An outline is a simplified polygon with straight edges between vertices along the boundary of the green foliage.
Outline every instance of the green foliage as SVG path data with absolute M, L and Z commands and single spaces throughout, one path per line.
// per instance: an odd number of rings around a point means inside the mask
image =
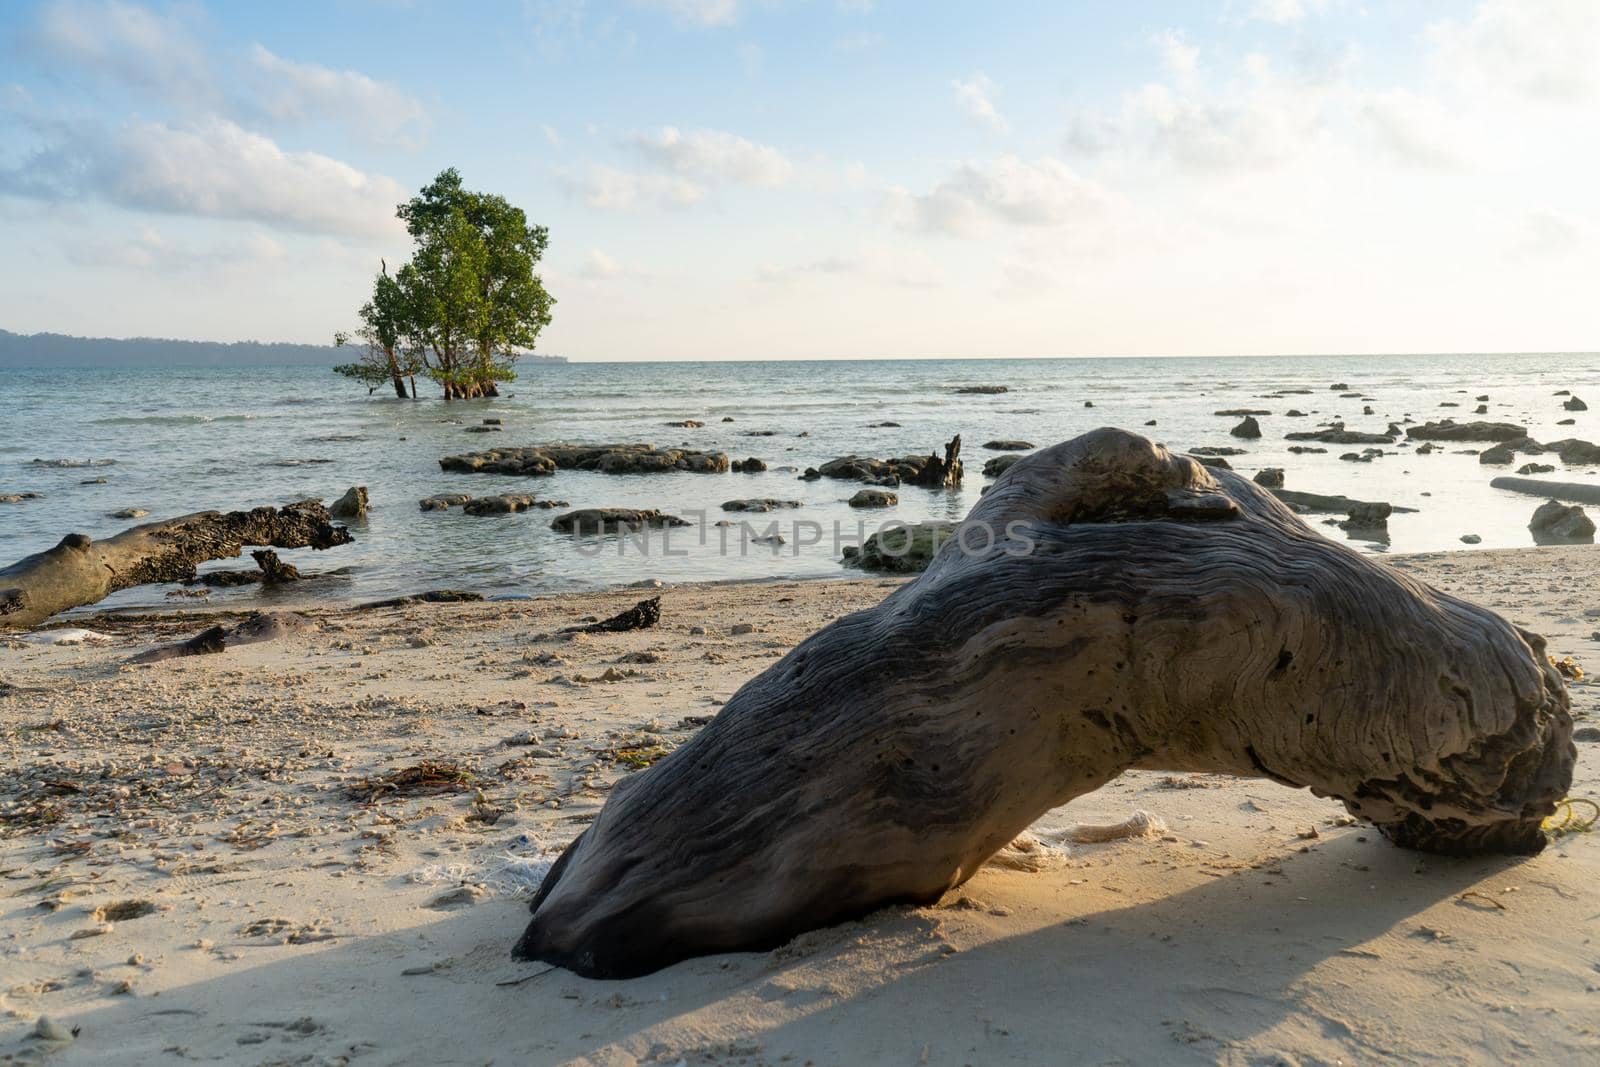
M 415 244 L 413 258 L 390 277 L 385 269 L 375 280 L 372 298 L 360 309 L 361 327 L 356 333 L 367 345 L 367 355 L 338 371 L 373 385 L 392 377 L 401 396 L 400 377 L 423 373 L 443 385 L 446 398 L 494 395 L 496 383 L 515 379 L 514 363 L 522 353 L 532 349 L 542 328 L 550 323 L 553 302 L 535 269 L 547 248 L 547 228 L 528 225 L 525 213 L 500 196 L 466 190 L 454 168 L 446 170 L 397 211 Z

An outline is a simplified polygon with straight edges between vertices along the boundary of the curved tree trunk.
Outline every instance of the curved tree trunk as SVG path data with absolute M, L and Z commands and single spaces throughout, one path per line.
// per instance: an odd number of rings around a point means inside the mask
M 1100 430 L 1019 460 L 992 487 L 923 574 L 877 606 L 827 626 L 739 690 L 705 730 L 667 759 L 623 782 L 546 878 L 516 952 L 595 976 L 639 975 L 695 954 L 773 946 L 801 932 L 899 901 L 930 902 L 960 883 L 1043 813 L 1135 767 L 1265 777 L 1339 799 L 1401 846 L 1448 853 L 1537 851 L 1544 842 L 1539 823 L 1569 787 L 1575 755 L 1567 694 L 1538 637 L 1319 536 L 1262 488 L 1118 430 Z
M 327 509 L 316 501 L 306 501 L 276 509 L 269 507 L 224 513 L 202 512 L 167 521 L 139 525 L 98 543 L 83 534 L 69 534 L 55 547 L 0 570 L 0 629 L 34 626 L 63 610 L 96 602 L 119 590 L 141 584 L 191 580 L 200 562 L 238 556 L 246 545 L 322 549 L 352 542 L 348 529 L 331 523 Z

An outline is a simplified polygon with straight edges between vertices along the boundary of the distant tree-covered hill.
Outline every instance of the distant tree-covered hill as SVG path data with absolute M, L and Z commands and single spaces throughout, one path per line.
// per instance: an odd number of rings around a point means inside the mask
M 350 360 L 352 351 L 331 346 L 249 341 L 224 343 L 153 338 L 90 338 L 48 333 L 25 335 L 0 329 L 0 367 L 187 366 L 330 366 Z M 524 359 L 562 361 L 564 357 L 531 355 Z

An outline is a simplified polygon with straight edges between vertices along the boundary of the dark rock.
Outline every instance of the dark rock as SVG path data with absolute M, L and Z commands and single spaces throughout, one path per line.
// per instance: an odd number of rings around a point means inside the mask
M 869 536 L 862 547 L 846 546 L 843 550 L 843 565 L 876 572 L 901 573 L 918 573 L 925 569 L 940 547 L 952 539 L 957 524 L 948 522 L 929 522 L 917 524 L 891 526 Z
M 1527 475 L 1548 473 L 1552 472 L 1556 469 L 1553 465 L 1529 462 L 1519 467 L 1516 473 L 1519 475 Z
M 129 507 L 110 513 L 110 517 L 121 519 L 136 519 L 146 517 L 150 514 L 146 509 L 134 507 Z
M 502 432 L 502 427 L 495 425 L 475 425 L 466 427 L 463 432 L 472 433 L 483 433 Z
M 957 386 L 954 391 L 959 394 L 984 395 L 994 395 L 1007 393 L 1010 389 L 1006 386 L 986 385 Z
M 1547 450 L 1556 452 L 1563 463 L 1574 465 L 1587 465 L 1600 463 L 1600 446 L 1580 439 L 1563 439 L 1549 443 Z
M 883 460 L 850 455 L 829 461 L 818 468 L 820 476 L 844 480 L 851 480 L 894 487 L 902 482 L 934 488 L 959 485 L 964 469 L 959 458 L 960 440 L 959 434 L 945 446 L 945 458 L 941 460 L 936 454 L 906 456 Z
M 502 494 L 471 499 L 463 502 L 463 509 L 465 513 L 476 516 L 502 515 L 537 509 L 546 509 L 569 506 L 567 501 L 538 499 L 526 494 Z
M 774 510 L 790 508 L 798 508 L 803 506 L 803 502 L 770 498 L 749 498 L 726 501 L 721 506 L 722 510 L 730 512 L 769 512 Z
M 1248 454 L 1249 450 L 1231 446 L 1200 446 L 1189 450 L 1189 454 L 1196 456 L 1235 456 Z
M 1285 440 L 1300 441 L 1315 441 L 1327 444 L 1392 444 L 1392 435 L 1347 430 L 1343 423 L 1336 422 L 1325 428 L 1316 430 L 1291 432 L 1285 435 Z
M 868 488 L 860 490 L 849 499 L 848 503 L 850 507 L 859 508 L 878 508 L 895 506 L 899 503 L 897 494 L 885 490 Z
M 1587 404 L 1574 395 L 1567 400 L 1562 405 L 1565 410 L 1572 411 L 1587 411 Z
M 1339 523 L 1340 528 L 1347 530 L 1374 530 L 1386 528 L 1392 509 L 1388 503 L 1380 502 L 1362 503 L 1358 502 L 1351 505 L 1347 512 L 1347 519 Z
M 578 445 L 554 444 L 493 450 L 446 457 L 439 461 L 442 470 L 465 473 L 489 473 L 540 476 L 550 475 L 561 469 L 589 470 L 613 474 L 625 474 L 688 471 L 700 473 L 725 472 L 730 468 L 727 454 L 674 448 L 658 450 L 649 444 Z
M 1231 470 L 1233 469 L 1227 459 L 1220 456 L 1204 455 L 1194 455 L 1193 457 L 1196 461 L 1208 467 Z
M 730 470 L 739 473 L 759 473 L 767 470 L 768 466 L 762 459 L 751 457 L 744 460 L 731 462 Z
M 1083 404 L 1084 408 L 1094 408 L 1095 406 L 1093 402 L 1089 400 L 1085 400 Z
M 1006 452 L 1024 452 L 1033 450 L 1037 447 L 1031 442 L 1019 440 L 992 440 L 980 446 L 987 450 Z
M 1231 435 L 1239 438 L 1256 439 L 1261 437 L 1261 432 L 1259 424 L 1254 416 L 1246 416 L 1241 422 L 1230 430 Z
M 679 421 L 669 422 L 665 424 L 668 428 L 702 428 L 705 424 L 701 421 L 689 419 Z
M 1230 408 L 1215 411 L 1213 415 L 1228 417 L 1253 416 L 1268 416 L 1272 414 L 1271 410 L 1261 409 L 1237 408 Z
M 1479 464 L 1490 465 L 1507 465 L 1514 462 L 1516 453 L 1506 445 L 1501 444 L 1482 451 L 1479 455 Z
M 990 458 L 984 464 L 982 472 L 985 477 L 995 478 L 1002 474 L 1015 463 L 1025 457 L 1019 454 L 1007 454 Z
M 1416 509 L 1395 506 L 1382 502 L 1365 502 L 1338 495 L 1330 495 L 1284 489 L 1271 489 L 1272 494 L 1298 512 L 1335 513 L 1350 514 L 1354 509 L 1384 508 L 1391 512 L 1410 512 Z
M 1576 421 L 1577 420 L 1569 418 L 1567 419 L 1560 420 L 1555 424 L 1562 426 L 1575 425 Z
M 1474 410 L 1474 414 L 1482 415 L 1488 413 L 1487 405 L 1483 404 L 1479 404 Z
M 1278 489 L 1284 487 L 1285 473 L 1282 468 L 1263 468 L 1254 477 L 1254 481 L 1265 488 Z
M 1472 545 L 1480 544 L 1482 540 L 1480 535 L 1470 533 L 1461 536 L 1459 539 L 1462 543 Z
M 813 481 L 818 480 L 824 476 L 815 468 L 808 467 L 799 477 L 799 480 L 806 481 Z
M 1330 385 L 1329 389 L 1333 391 L 1342 391 L 1350 389 L 1348 383 L 1339 382 Z
M 38 492 L 24 492 L 0 494 L 0 503 L 17 503 L 29 500 L 40 499 L 43 497 Z
M 1592 541 L 1596 526 L 1580 506 L 1563 504 L 1553 499 L 1541 505 L 1535 510 L 1528 527 L 1540 543 L 1553 542 Z
M 1307 413 L 1294 408 L 1292 408 L 1285 412 L 1286 417 L 1307 417 Z
M 1328 450 L 1324 448 L 1300 445 L 1294 445 L 1286 449 L 1293 454 L 1325 454 Z
M 419 506 L 421 511 L 446 510 L 450 507 L 464 505 L 473 498 L 468 494 L 437 494 L 419 500 Z
M 1436 422 L 1429 422 L 1406 430 L 1407 438 L 1417 440 L 1454 441 L 1478 441 L 1505 442 L 1527 437 L 1526 428 L 1516 424 L 1500 422 L 1478 422 L 1458 423 L 1448 419 Z
M 682 518 L 663 513 L 655 509 L 615 508 L 589 508 L 569 512 L 557 517 L 551 524 L 551 529 L 565 533 L 604 533 L 666 527 L 682 527 L 692 525 Z
M 331 517 L 345 519 L 364 519 L 367 515 L 369 504 L 368 489 L 364 486 L 355 486 L 349 488 L 329 509 Z

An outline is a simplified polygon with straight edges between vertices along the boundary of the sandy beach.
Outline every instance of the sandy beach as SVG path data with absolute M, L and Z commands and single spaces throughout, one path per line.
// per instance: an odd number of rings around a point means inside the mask
M 1120 821 L 1139 809 L 1160 817 L 1163 833 L 1051 851 L 1040 871 L 989 867 L 933 908 L 892 908 L 763 953 L 698 958 L 641 979 L 603 983 L 510 958 L 543 867 L 595 816 L 613 783 L 687 740 L 737 688 L 822 624 L 881 600 L 897 581 L 855 580 L 664 587 L 658 627 L 621 634 L 557 635 L 560 628 L 630 607 L 640 590 L 503 602 L 318 610 L 304 633 L 211 655 L 130 666 L 129 656 L 226 620 L 214 615 L 93 616 L 66 623 L 110 638 L 73 646 L 11 638 L 0 652 L 0 962 L 0 1061 L 70 1063 L 796 1064 L 1574 1062 L 1600 1054 L 1593 836 L 1566 835 L 1534 859 L 1447 860 L 1396 849 L 1337 805 L 1263 780 L 1134 772 L 1040 819 L 1040 827 Z M 1546 635 L 1557 658 L 1598 659 L 1591 547 L 1398 556 L 1391 564 Z M 1599 792 L 1593 742 L 1582 740 L 1574 797 Z M 1571 685 L 1581 739 L 1597 713 L 1593 685 Z

